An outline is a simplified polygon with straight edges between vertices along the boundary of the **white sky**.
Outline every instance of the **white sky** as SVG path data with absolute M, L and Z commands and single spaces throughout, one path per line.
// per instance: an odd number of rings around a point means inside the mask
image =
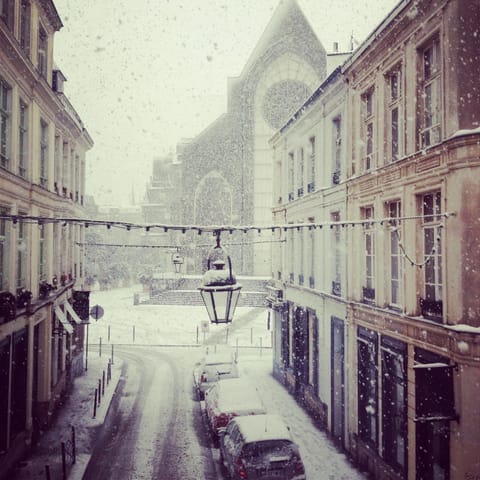
M 239 75 L 274 12 L 280 0 L 108 0 L 54 0 L 64 26 L 55 36 L 55 62 L 68 79 L 65 92 L 84 122 L 95 143 L 87 155 L 87 193 L 93 194 L 99 204 L 118 203 L 124 205 L 130 204 L 133 189 L 137 202 L 143 198 L 144 189 L 151 172 L 152 159 L 172 151 L 181 138 L 194 137 L 226 110 L 226 78 Z M 347 50 L 351 33 L 359 42 L 363 41 L 397 4 L 396 0 L 297 0 L 308 20 L 327 51 L 331 51 L 333 42 L 339 42 L 340 50 Z

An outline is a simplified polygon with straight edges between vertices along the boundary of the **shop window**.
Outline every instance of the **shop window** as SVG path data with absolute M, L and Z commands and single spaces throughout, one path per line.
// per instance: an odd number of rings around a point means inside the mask
M 358 412 L 358 433 L 360 438 L 365 442 L 374 446 L 378 446 L 378 340 L 378 334 L 360 326 L 358 330 L 357 343 L 358 384 L 357 388 L 358 394 L 357 402 Z

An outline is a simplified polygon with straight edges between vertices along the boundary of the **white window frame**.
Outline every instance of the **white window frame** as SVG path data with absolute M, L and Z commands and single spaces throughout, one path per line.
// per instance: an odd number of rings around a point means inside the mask
M 422 194 L 422 212 L 423 216 L 422 229 L 423 256 L 425 264 L 423 268 L 424 276 L 424 298 L 428 300 L 443 301 L 443 272 L 442 259 L 441 210 L 441 191 L 436 191 Z M 426 198 L 432 196 L 432 203 L 433 211 L 428 214 Z
M 39 233 L 38 234 L 38 246 L 39 250 L 38 259 L 38 279 L 39 283 L 46 281 L 47 277 L 46 266 L 47 268 L 47 233 L 45 224 L 38 224 Z
M 375 290 L 375 240 L 374 227 L 367 221 L 374 218 L 374 210 L 373 206 L 367 206 L 363 208 L 362 216 L 365 221 L 363 226 L 364 260 L 364 280 L 365 284 L 364 287 Z
M 401 217 L 401 202 L 397 200 L 388 203 L 388 216 L 393 219 L 390 221 L 390 230 L 388 250 L 389 254 L 389 295 L 390 305 L 396 308 L 400 308 L 403 303 L 403 283 L 404 259 L 400 247 L 400 240 L 401 236 L 398 231 L 401 227 L 401 220 L 393 220 L 400 217 Z M 395 291 L 397 292 L 395 296 Z
M 288 198 L 291 202 L 294 198 L 294 170 L 295 156 L 293 151 L 288 152 L 287 160 L 287 167 L 288 189 Z
M 47 76 L 48 68 L 48 35 L 46 29 L 39 23 L 38 30 L 38 35 L 37 58 L 37 68 L 40 74 L 45 77 Z
M 387 157 L 390 162 L 396 162 L 403 156 L 404 152 L 403 137 L 404 133 L 403 114 L 403 78 L 401 65 L 398 65 L 386 75 L 388 96 L 387 109 L 388 139 L 387 143 L 388 147 Z M 393 118 L 396 114 L 396 120 Z
M 8 241 L 9 237 L 9 228 L 7 220 L 3 219 L 0 219 L 0 290 L 5 290 L 7 286 L 8 274 L 9 243 Z M 0 215 L 5 215 L 9 213 L 8 208 L 0 206 Z
M 0 76 L 0 166 L 4 168 L 9 168 L 10 164 L 11 146 L 11 124 L 12 120 L 11 115 L 12 93 L 12 88 Z
M 333 165 L 332 183 L 337 184 L 340 180 L 342 159 L 342 119 L 340 114 L 332 120 L 333 132 L 334 161 Z
M 423 108 L 422 116 L 421 143 L 422 148 L 431 146 L 440 142 L 442 134 L 441 124 L 442 118 L 442 94 L 441 77 L 442 73 L 441 62 L 441 50 L 439 37 L 435 37 L 427 44 L 422 48 L 421 52 L 423 80 L 422 90 Z
M 303 196 L 304 192 L 304 186 L 303 188 L 304 183 L 305 169 L 305 159 L 304 148 L 300 146 L 298 153 L 298 159 L 297 182 L 297 195 L 299 198 Z
M 17 225 L 17 252 L 16 275 L 17 289 L 26 288 L 27 284 L 27 273 L 26 269 L 27 249 L 28 240 L 27 239 L 26 223 L 20 221 Z M 27 215 L 24 212 L 23 215 Z
M 362 167 L 363 172 L 369 172 L 375 168 L 375 123 L 374 125 L 375 117 L 375 91 L 373 87 L 365 92 L 362 96 L 363 130 L 364 152 L 363 157 L 362 155 L 363 163 Z
M 308 184 L 307 189 L 309 193 L 315 191 L 315 186 L 316 164 L 316 138 L 313 134 L 309 139 L 310 155 L 310 181 Z
M 31 9 L 30 0 L 21 0 L 20 9 L 20 44 L 23 50 L 24 50 L 28 56 L 30 52 L 31 24 Z
M 341 254 L 341 226 L 337 224 L 332 226 L 332 234 L 331 238 L 332 244 L 332 251 L 333 255 L 332 262 L 332 293 L 340 295 L 341 291 L 342 275 L 341 274 L 342 263 Z M 331 222 L 340 222 L 341 217 L 339 211 L 331 213 Z M 340 287 L 340 291 L 337 291 L 339 286 Z
M 48 123 L 41 119 L 40 120 L 40 149 L 39 153 L 40 157 L 39 166 L 39 181 L 40 185 L 46 188 L 48 184 L 48 151 L 49 127 Z
M 27 171 L 29 148 L 28 149 L 29 141 L 28 131 L 29 119 L 29 109 L 27 104 L 20 99 L 19 108 L 19 114 L 18 127 L 19 131 L 18 146 L 19 149 L 18 154 L 18 174 L 23 178 L 27 178 Z

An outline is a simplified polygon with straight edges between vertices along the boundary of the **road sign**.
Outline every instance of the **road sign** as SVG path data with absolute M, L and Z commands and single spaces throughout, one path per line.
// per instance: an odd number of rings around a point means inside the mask
M 96 320 L 100 319 L 104 314 L 104 312 L 103 308 L 99 305 L 95 305 L 91 307 L 90 312 L 90 316 Z

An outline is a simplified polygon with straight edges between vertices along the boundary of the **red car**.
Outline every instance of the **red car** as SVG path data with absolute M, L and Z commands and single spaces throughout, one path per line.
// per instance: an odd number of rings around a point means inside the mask
M 245 378 L 232 378 L 220 380 L 215 383 L 205 394 L 205 410 L 209 425 L 215 437 L 218 437 L 220 432 L 224 429 L 232 418 L 238 416 L 266 414 L 266 410 L 264 405 L 255 388 Z

